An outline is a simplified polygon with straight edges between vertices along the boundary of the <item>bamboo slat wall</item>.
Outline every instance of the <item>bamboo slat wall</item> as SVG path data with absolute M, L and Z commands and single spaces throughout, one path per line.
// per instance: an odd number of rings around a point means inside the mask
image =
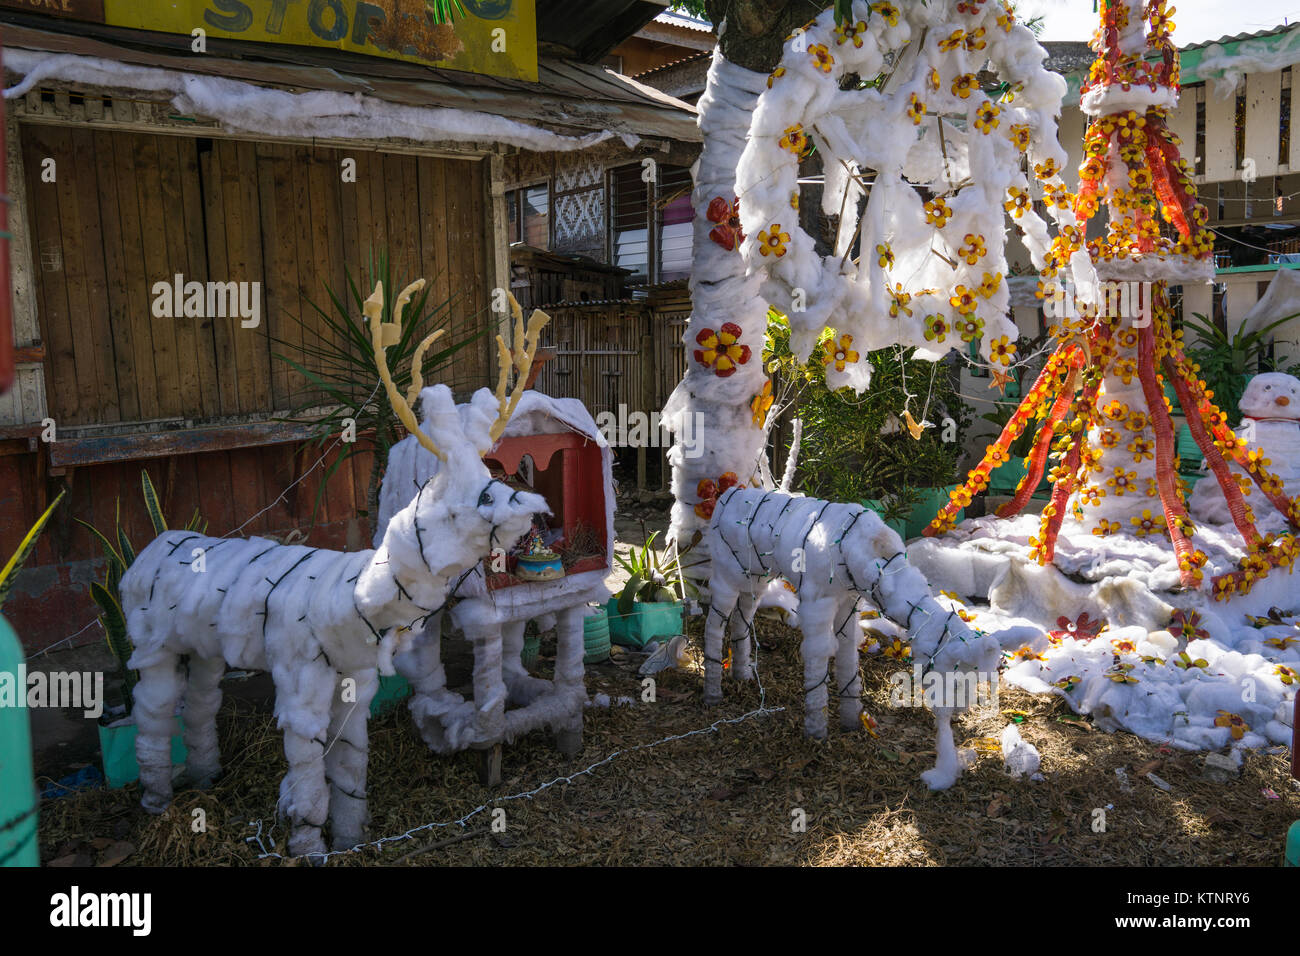
M 431 301 L 439 302 L 458 292 L 457 314 L 489 322 L 486 195 L 482 162 L 353 150 L 23 124 L 24 161 L 36 264 L 37 303 L 46 351 L 49 413 L 60 426 L 177 419 L 215 421 L 285 410 L 310 398 L 304 379 L 274 358 L 275 338 L 302 343 L 304 331 L 291 315 L 307 321 L 307 340 L 323 329 L 309 303 L 328 309 L 326 286 L 342 291 L 345 265 L 355 277 L 373 251 L 388 248 L 395 282 L 423 275 L 432 281 Z M 238 318 L 154 318 L 152 285 L 178 274 L 188 281 L 260 281 L 264 295 L 260 328 L 242 329 Z M 448 384 L 461 389 L 486 382 L 487 346 L 462 352 Z M 53 184 L 42 179 L 43 161 L 53 157 L 59 175 Z M 343 182 L 343 159 L 356 161 L 356 182 Z

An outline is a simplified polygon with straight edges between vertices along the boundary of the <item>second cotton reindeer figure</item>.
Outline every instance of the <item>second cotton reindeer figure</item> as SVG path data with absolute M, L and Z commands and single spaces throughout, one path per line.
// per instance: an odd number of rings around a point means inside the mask
M 380 673 L 393 674 L 392 660 L 423 621 L 444 605 L 452 581 L 497 548 L 507 549 L 531 528 L 533 515 L 550 511 L 542 496 L 517 492 L 491 477 L 481 458 L 518 402 L 520 388 L 497 408 L 477 402 L 458 410 L 446 385 L 425 390 L 423 428 L 409 407 L 421 390 L 420 360 L 440 332 L 425 338 L 413 358 L 411 394 L 403 398 L 388 371 L 385 348 L 399 340 L 401 314 L 423 279 L 402 291 L 393 308 L 391 322 L 383 323 L 384 292 L 380 283 L 365 304 L 379 373 L 396 413 L 410 433 L 444 465 L 391 520 L 377 549 L 350 553 L 278 544 L 272 540 L 216 538 L 179 531 L 165 532 L 143 550 L 121 580 L 120 593 L 135 651 L 128 665 L 141 675 L 134 692 L 143 806 L 154 813 L 166 808 L 172 797 L 170 742 L 175 707 L 184 693 L 189 777 L 201 785 L 220 773 L 215 720 L 224 668 L 270 669 L 276 690 L 275 714 L 284 734 L 289 769 L 280 787 L 279 811 L 290 820 L 289 852 L 299 856 L 324 852 L 322 828 L 329 818 L 335 850 L 362 843 L 366 821 L 367 717 Z M 505 377 L 518 359 L 502 346 Z
M 720 702 L 724 638 L 733 613 L 746 633 L 731 638 L 734 677 L 746 681 L 754 676 L 750 661 L 754 609 L 767 583 L 779 574 L 792 584 L 797 595 L 805 687 L 805 734 L 815 738 L 826 737 L 828 697 L 837 696 L 841 727 L 855 729 L 862 714 L 858 609 L 863 598 L 912 634 L 912 647 L 927 672 L 975 671 L 995 676 L 1001 650 L 995 638 L 971 631 L 955 612 L 946 611 L 932 596 L 923 575 L 906 561 L 902 539 L 874 513 L 857 504 L 837 503 L 754 487 L 729 489 L 717 502 L 708 530 L 712 601 L 705 629 L 705 703 Z M 931 789 L 944 789 L 954 784 L 961 770 L 949 721 L 958 707 L 937 706 L 937 765 L 921 775 Z

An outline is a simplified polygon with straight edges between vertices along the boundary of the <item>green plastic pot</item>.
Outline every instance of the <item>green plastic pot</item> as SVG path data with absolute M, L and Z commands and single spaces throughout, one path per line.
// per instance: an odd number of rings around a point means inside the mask
M 133 717 L 125 717 L 107 724 L 102 722 L 97 725 L 100 743 L 104 775 L 109 788 L 119 789 L 137 781 L 139 777 L 139 769 L 136 757 L 137 726 Z M 184 744 L 184 722 L 180 716 L 175 716 L 171 743 L 171 760 L 174 767 L 184 764 L 187 758 L 187 751 Z
M 525 637 L 521 653 L 521 661 L 525 669 L 530 670 L 536 665 L 540 652 L 540 635 L 534 634 Z
M 28 714 L 25 706 L 0 706 L 0 866 L 31 867 L 40 865 L 37 841 L 37 801 L 32 764 L 32 747 Z M 0 616 L 0 673 L 15 675 L 20 673 L 24 658 L 21 646 L 13 630 L 4 618 Z M 26 687 L 15 687 L 15 693 L 23 695 L 25 704 Z
M 600 609 L 599 613 L 584 617 L 584 663 L 588 664 L 601 662 L 609 659 L 611 647 L 611 624 L 608 614 L 604 609 Z
M 380 676 L 378 689 L 370 704 L 370 716 L 378 716 L 390 710 L 402 700 L 411 694 L 411 687 L 405 677 L 397 674 L 390 676 Z
M 1197 472 L 1203 460 L 1203 453 L 1192 436 L 1190 428 L 1185 425 L 1179 430 L 1176 449 L 1180 460 L 1180 470 L 1185 473 Z
M 955 484 L 940 488 L 919 489 L 920 497 L 906 517 L 899 519 L 885 520 L 885 524 L 906 540 L 919 537 L 941 509 L 949 503 L 951 493 L 959 487 Z M 860 502 L 866 507 L 883 517 L 883 502 L 877 498 Z M 955 522 L 964 519 L 965 509 L 961 509 L 954 517 Z
M 1289 829 L 1286 843 L 1284 867 L 1300 867 L 1300 821 L 1295 821 Z
M 614 643 L 639 649 L 653 639 L 676 636 L 683 632 L 682 617 L 682 602 L 634 602 L 632 613 L 621 616 L 616 598 L 607 602 L 604 609 L 608 620 L 609 639 Z

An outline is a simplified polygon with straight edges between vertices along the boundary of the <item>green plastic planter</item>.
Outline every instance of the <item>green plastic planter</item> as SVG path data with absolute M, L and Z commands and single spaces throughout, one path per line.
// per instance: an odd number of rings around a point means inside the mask
M 37 841 L 37 801 L 32 764 L 32 747 L 28 714 L 25 706 L 2 706 L 0 710 L 0 866 L 31 867 L 40 865 Z M 17 675 L 24 660 L 22 649 L 14 632 L 5 619 L 0 616 L 0 674 Z M 26 687 L 15 687 L 15 693 L 23 695 L 25 705 Z
M 886 520 L 885 524 L 906 540 L 919 537 L 941 509 L 949 503 L 951 493 L 959 486 L 955 484 L 940 488 L 920 489 L 920 498 L 905 518 L 900 519 Z M 883 517 L 883 501 L 876 499 L 861 501 L 865 506 Z M 960 521 L 964 518 L 965 508 L 955 515 L 955 521 Z
M 526 670 L 531 670 L 537 662 L 540 654 L 540 635 L 535 634 L 525 637 L 521 653 L 521 662 Z
M 1193 438 L 1189 427 L 1185 425 L 1179 430 L 1176 448 L 1180 460 L 1181 470 L 1184 474 L 1198 471 L 1203 460 L 1203 453 Z
M 616 598 L 606 602 L 605 611 L 607 616 L 609 637 L 611 642 L 639 649 L 653 639 L 680 635 L 683 631 L 682 612 L 683 606 L 681 602 L 634 602 L 632 614 L 620 615 Z
M 607 612 L 602 608 L 599 613 L 584 617 L 584 664 L 598 663 L 609 659 L 611 647 L 611 623 Z
M 132 717 L 124 717 L 109 723 L 99 722 L 98 729 L 104 774 L 109 788 L 119 789 L 139 780 L 139 769 L 136 757 L 136 740 L 138 729 Z M 187 752 L 183 741 L 184 725 L 182 718 L 178 715 L 174 720 L 174 731 L 171 740 L 171 760 L 174 767 L 185 764 Z
M 378 716 L 390 710 L 402 700 L 411 694 L 411 687 L 405 677 L 397 674 L 390 676 L 380 676 L 378 689 L 370 704 L 370 716 Z
M 1300 821 L 1296 821 L 1289 828 L 1286 845 L 1284 867 L 1300 867 Z

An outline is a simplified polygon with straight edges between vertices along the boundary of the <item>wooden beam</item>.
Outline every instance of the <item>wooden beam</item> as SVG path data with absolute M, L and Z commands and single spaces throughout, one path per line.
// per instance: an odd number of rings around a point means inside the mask
M 188 429 L 138 434 L 114 435 L 62 439 L 48 444 L 50 463 L 53 469 L 65 469 L 105 463 L 158 458 L 304 441 L 312 436 L 313 428 L 307 425 L 271 423 L 225 427 Z

